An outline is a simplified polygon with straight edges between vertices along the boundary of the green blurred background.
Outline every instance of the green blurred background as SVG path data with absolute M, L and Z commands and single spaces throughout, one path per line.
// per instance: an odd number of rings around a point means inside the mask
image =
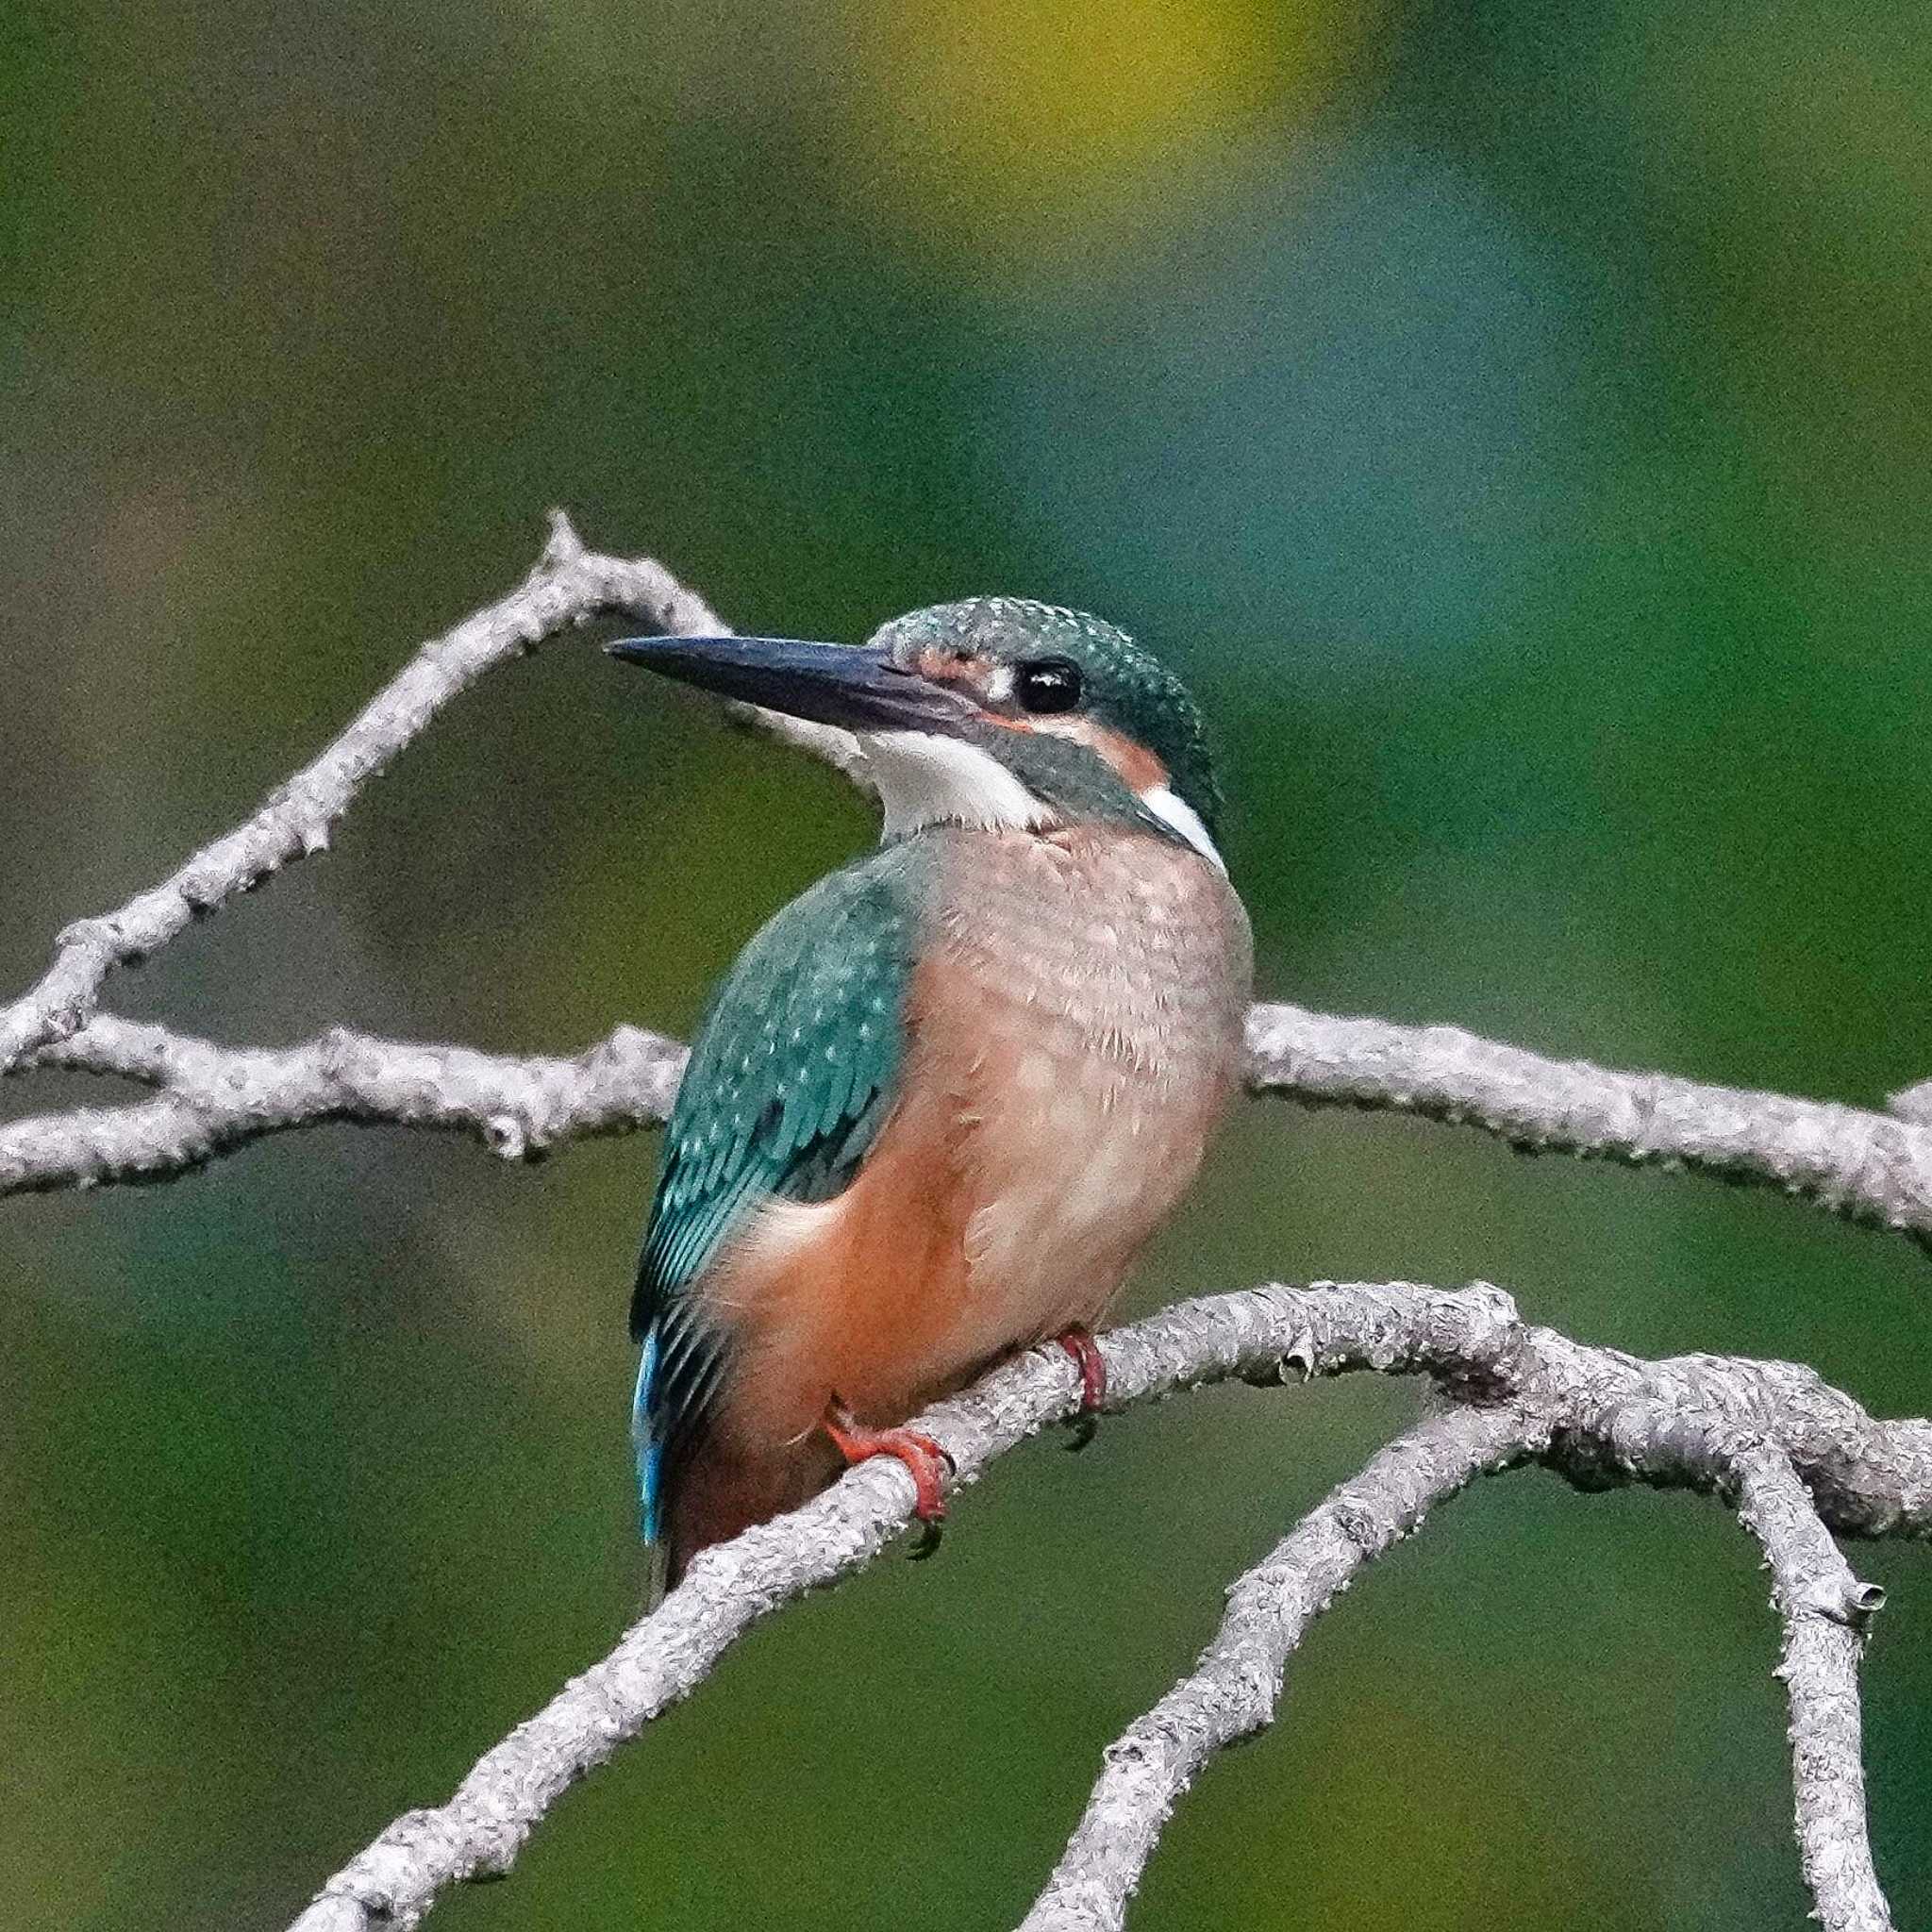
M 319 746 L 411 648 L 522 575 L 558 502 L 602 548 L 659 554 L 738 625 L 850 639 L 905 607 L 994 588 L 1098 608 L 1178 661 L 1219 724 L 1264 991 L 1331 1009 L 1460 1022 L 1546 1051 L 1867 1103 L 1932 1070 L 1926 965 L 1932 494 L 1932 15 L 1894 4 L 1218 4 L 624 0 L 264 0 L 118 10 L 14 1 L 0 30 L 1 979 L 24 986 L 59 926 L 156 879 Z M 344 1128 L 263 1144 L 176 1186 L 8 1202 L 0 1226 L 0 1927 L 273 1926 L 400 1807 L 441 1797 L 482 1748 L 610 1641 L 634 1603 L 623 1310 L 653 1147 L 608 1141 L 511 1171 L 463 1143 Z M 435 1923 L 475 1928 L 1011 1924 L 1054 1858 L 1108 1739 L 1193 1657 L 1231 1576 L 1413 1410 L 1414 1391 L 1364 1380 L 1277 1394 L 1225 1391 L 1114 1424 L 1079 1462 L 1039 1444 L 968 1495 L 940 1562 L 891 1562 L 753 1637 L 698 1696 L 558 1809 L 510 1884 L 452 1898 Z M 1275 1731 L 1203 1779 L 1153 1867 L 1136 1926 L 1748 1928 L 1803 1924 L 1765 1580 L 1719 1508 L 1676 1497 L 1579 1497 L 1524 1474 L 1467 1497 L 1366 1580 L 1307 1645 Z M 870 836 L 840 782 L 568 641 L 488 682 L 355 809 L 335 847 L 114 984 L 123 1007 L 236 1041 L 291 1041 L 332 1024 L 570 1052 L 623 1021 L 688 1029 L 708 983 L 766 911 Z M 1932 1262 L 1766 1193 L 1509 1154 L 1465 1132 L 1271 1105 L 1247 1108 L 1130 1305 L 1278 1275 L 1497 1279 L 1536 1317 L 1639 1351 L 1741 1350 L 1807 1359 L 1882 1411 L 1924 1410 Z M 1902 1924 L 1932 1918 L 1932 1573 L 1919 1551 L 1856 1553 L 1894 1595 L 1870 1656 L 1868 1740 L 1877 1857 Z M 41 1077 L 3 1096 L 15 1113 L 100 1091 Z

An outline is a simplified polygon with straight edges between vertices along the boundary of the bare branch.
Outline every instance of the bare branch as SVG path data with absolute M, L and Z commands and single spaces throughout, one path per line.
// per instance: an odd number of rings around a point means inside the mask
M 698 1555 L 681 1585 L 625 1636 L 614 1650 L 481 1759 L 444 1807 L 402 1817 L 328 1883 L 297 1923 L 298 1932 L 408 1932 L 452 1880 L 507 1873 L 535 1824 L 568 1787 L 699 1684 L 736 1639 L 761 1617 L 874 1557 L 910 1520 L 915 1489 L 902 1466 L 884 1457 L 860 1465 L 806 1507 Z M 1301 1316 L 1306 1298 L 1264 1293 L 1184 1305 L 1105 1341 L 1112 1403 L 1120 1405 L 1240 1372 L 1268 1373 L 1313 1329 Z M 951 1457 L 958 1482 L 973 1482 L 993 1458 L 1075 1406 L 1078 1383 L 1067 1357 L 1057 1350 L 1027 1354 L 919 1420 Z M 1370 1292 L 1351 1358 L 1362 1359 L 1370 1338 L 1409 1338 L 1422 1324 L 1401 1319 L 1397 1297 Z M 1499 1320 L 1501 1297 L 1474 1297 L 1452 1308 L 1444 1297 L 1444 1327 L 1478 1343 Z
M 86 1043 L 107 974 L 151 954 L 202 915 L 327 843 L 331 828 L 366 783 L 483 673 L 593 617 L 621 614 L 665 632 L 724 632 L 716 613 L 657 563 L 591 554 L 559 513 L 541 560 L 520 588 L 425 645 L 322 755 L 275 791 L 255 815 L 115 912 L 69 926 L 42 982 L 0 1012 L 0 1074 L 38 1064 L 121 1073 L 162 1087 L 148 1104 L 17 1122 L 0 1133 L 0 1192 L 158 1178 L 192 1168 L 261 1135 L 333 1119 L 470 1128 L 500 1151 L 517 1153 L 662 1119 L 663 1056 L 638 1054 L 627 1031 L 569 1061 L 495 1059 L 452 1048 L 386 1045 L 387 1070 L 338 1032 L 270 1058 L 149 1031 L 139 1053 L 126 1030 Z M 1932 1126 L 1833 1105 L 1549 1060 L 1448 1027 L 1408 1027 L 1261 1005 L 1250 1016 L 1250 1083 L 1256 1091 L 1469 1122 L 1521 1147 L 1673 1163 L 1782 1187 L 1839 1213 L 1932 1239 Z M 827 759 L 863 786 L 865 759 L 850 735 L 738 706 L 734 714 Z M 536 1111 L 495 1095 L 543 1093 Z M 1920 1089 L 1895 1097 L 1901 1111 L 1919 1107 Z
M 1119 1402 L 1234 1374 L 1272 1380 L 1354 1368 L 1428 1373 L 1460 1405 L 1391 1444 L 1236 1587 L 1224 1629 L 1199 1667 L 1114 1750 L 1087 1816 L 1029 1924 L 1116 1925 L 1173 1802 L 1214 1749 L 1268 1721 L 1300 1632 L 1358 1568 L 1476 1473 L 1533 1454 L 1583 1488 L 1635 1480 L 1732 1496 L 1771 1559 L 1784 1626 L 1799 1832 L 1806 1874 L 1826 1925 L 1866 1932 L 1890 1924 L 1867 1845 L 1855 1674 L 1862 1624 L 1876 1599 L 1853 1578 L 1828 1534 L 1932 1536 L 1932 1424 L 1877 1422 L 1804 1367 L 1700 1357 L 1649 1363 L 1523 1325 L 1500 1291 L 1326 1285 L 1189 1303 L 1105 1342 Z M 131 1079 L 158 1090 L 145 1101 L 24 1119 L 0 1127 L 0 1192 L 165 1178 L 262 1136 L 332 1120 L 466 1130 L 506 1158 L 663 1120 L 685 1058 L 679 1043 L 626 1026 L 573 1058 L 513 1058 L 335 1031 L 289 1049 L 229 1048 L 100 1012 L 105 981 L 290 862 L 320 851 L 362 786 L 484 672 L 591 618 L 618 614 L 667 633 L 724 632 L 714 613 L 657 564 L 589 554 L 559 514 L 541 559 L 522 587 L 422 649 L 340 738 L 235 828 L 115 912 L 68 927 L 42 981 L 0 1012 L 0 1074 L 51 1067 Z M 1406 1027 L 1273 1005 L 1249 1016 L 1254 1091 L 1468 1123 L 1523 1148 L 1665 1163 L 1783 1189 L 1843 1216 L 1932 1238 L 1932 1082 L 1894 1095 L 1892 1115 L 1549 1059 L 1446 1027 Z M 702 1556 L 680 1589 L 613 1652 L 480 1761 L 447 1807 L 403 1818 L 325 1889 L 303 1928 L 412 1925 L 451 1879 L 505 1871 L 557 1795 L 700 1681 L 745 1627 L 784 1602 L 868 1560 L 909 1517 L 912 1486 L 896 1465 L 873 1463 L 801 1511 Z M 966 1478 L 1070 1406 L 1072 1371 L 1058 1354 L 1018 1360 L 925 1418 Z M 737 713 L 868 782 L 861 747 L 848 735 L 737 707 Z
M 627 1026 L 572 1059 L 494 1057 L 458 1048 L 372 1041 L 339 1030 L 280 1052 L 232 1049 L 101 1015 L 79 1031 L 39 1048 L 20 1064 L 122 1074 L 162 1087 L 165 1097 L 143 1105 L 29 1118 L 0 1128 L 0 1193 L 166 1178 L 263 1136 L 334 1119 L 468 1129 L 494 1151 L 514 1157 L 662 1121 L 679 1049 Z M 1932 1242 L 1932 1129 L 1859 1109 L 1549 1059 L 1447 1026 L 1406 1027 L 1373 1019 L 1337 1018 L 1281 1004 L 1256 1006 L 1249 1018 L 1250 1089 L 1307 1102 L 1403 1111 L 1479 1127 L 1523 1148 L 1688 1167 L 1726 1178 L 1774 1184 L 1847 1218 L 1890 1225 Z M 340 1063 L 349 1067 L 347 1089 L 324 1076 Z M 536 1107 L 504 1096 L 541 1093 Z
M 1374 1019 L 1331 1018 L 1284 1004 L 1254 1008 L 1248 1027 L 1251 1090 L 1300 1099 L 1414 1112 L 1429 1119 L 1473 1124 L 1526 1152 L 1555 1151 L 1627 1162 L 1687 1166 L 1723 1178 L 1777 1186 L 1845 1218 L 1932 1239 L 1932 1128 L 1849 1107 L 1550 1059 L 1448 1026 L 1399 1026 Z
M 1891 1917 L 1877 1880 L 1871 1854 L 1861 1748 L 1861 1716 L 1857 1674 L 1867 1625 L 1884 1601 L 1883 1590 L 1857 1580 L 1781 1449 L 1749 1441 L 1731 1456 L 1740 1516 L 1765 1551 L 1785 1636 L 1777 1674 L 1788 1688 L 1798 1842 L 1804 1873 L 1825 1932 L 1891 1932 Z
M 1258 1565 L 1234 1583 L 1221 1628 L 1195 1668 L 1107 1750 L 1103 1771 L 1083 1816 L 1050 1879 L 1023 1923 L 1022 1932 L 1120 1932 L 1126 1907 L 1174 1804 L 1215 1753 L 1272 1724 L 1289 1657 L 1311 1624 L 1367 1562 L 1419 1527 L 1427 1509 L 1456 1493 L 1477 1475 L 1521 1459 L 1540 1446 L 1539 1424 L 1513 1406 L 1457 1409 L 1430 1417 L 1380 1451 L 1359 1474 L 1340 1485 Z
M 249 821 L 206 846 L 162 884 L 139 894 L 113 913 L 76 922 L 60 934 L 53 964 L 37 986 L 0 1011 L 0 1072 L 10 1070 L 36 1048 L 76 1032 L 94 1012 L 103 982 L 114 968 L 142 960 L 236 893 L 258 886 L 287 864 L 326 848 L 333 825 L 368 780 L 385 769 L 447 703 L 491 668 L 531 651 L 547 639 L 595 617 L 621 614 L 668 634 L 724 629 L 707 605 L 653 560 L 627 561 L 586 551 L 562 513 L 555 515 L 549 542 L 534 571 L 517 590 L 422 647 L 406 667 L 319 757 L 275 791 Z
M 1858 1932 L 1889 1928 L 1867 1842 L 1855 1672 L 1858 1644 L 1844 1625 L 1862 1625 L 1883 1596 L 1854 1581 L 1819 1512 L 1828 1508 L 1845 1533 L 1932 1533 L 1924 1485 L 1932 1424 L 1878 1424 L 1799 1365 L 1694 1356 L 1650 1363 L 1532 1327 L 1428 1366 L 1465 1393 L 1504 1389 L 1510 1402 L 1438 1420 L 1486 1418 L 1493 1433 L 1411 1431 L 1309 1515 L 1266 1562 L 1236 1585 L 1220 1632 L 1194 1671 L 1109 1748 L 1087 1811 L 1022 1932 L 1116 1932 L 1174 1803 L 1215 1753 L 1272 1722 L 1287 1659 L 1310 1624 L 1361 1564 L 1418 1525 L 1423 1510 L 1478 1474 L 1533 1455 L 1584 1489 L 1630 1480 L 1712 1492 L 1740 1491 L 1740 1514 L 1767 1547 L 1786 1620 L 1797 1811 L 1806 1876 L 1827 1926 Z M 1797 1479 L 1794 1457 L 1815 1487 L 1816 1500 Z M 1892 1465 L 1874 1484 L 1874 1457 Z
M 1727 1478 L 1721 1457 L 1685 1455 L 1713 1419 L 1779 1447 L 1809 1486 L 1825 1519 L 1848 1534 L 1932 1536 L 1932 1423 L 1876 1421 L 1806 1368 L 1696 1356 L 1651 1364 L 1523 1324 L 1508 1295 L 1483 1283 L 1457 1293 L 1399 1283 L 1274 1287 L 1191 1302 L 1103 1338 L 1112 1407 L 1232 1376 L 1264 1384 L 1360 1369 L 1428 1374 L 1476 1421 L 1439 1439 L 1502 1460 L 1518 1440 L 1585 1488 L 1633 1480 L 1719 1490 Z M 910 1520 L 914 1487 L 897 1463 L 871 1461 L 808 1506 L 698 1556 L 684 1582 L 614 1650 L 481 1759 L 445 1806 L 403 1816 L 329 1883 L 298 1923 L 299 1932 L 371 1932 L 413 1926 L 449 1882 L 508 1872 L 531 1831 L 564 1790 L 697 1687 L 735 1640 L 763 1615 L 867 1562 Z M 1077 1378 L 1058 1350 L 1028 1353 L 918 1421 L 952 1456 L 960 1482 L 974 1481 L 996 1457 L 1074 1407 Z M 1430 1484 L 1458 1463 L 1432 1432 L 1427 1465 L 1396 1478 L 1378 1457 L 1371 1492 L 1385 1523 L 1387 1498 L 1433 1495 Z
M 627 1026 L 573 1058 L 507 1058 L 458 1048 L 397 1042 L 337 1028 L 293 1049 L 230 1049 L 158 1027 L 100 1014 L 79 1032 L 36 1050 L 34 1064 L 129 1077 L 162 1089 L 145 1103 L 26 1118 L 0 1127 L 0 1193 L 168 1178 L 266 1135 L 334 1120 L 466 1130 L 504 1158 L 534 1158 L 564 1140 L 633 1129 L 666 1118 L 686 1053 L 678 1042 Z

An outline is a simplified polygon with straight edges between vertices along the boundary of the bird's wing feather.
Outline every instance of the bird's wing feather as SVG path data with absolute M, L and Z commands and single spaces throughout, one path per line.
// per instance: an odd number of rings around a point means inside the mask
M 644 1536 L 656 1540 L 664 1475 L 712 1408 L 727 1367 L 732 1336 L 692 1290 L 749 1213 L 768 1198 L 814 1203 L 835 1197 L 851 1182 L 891 1105 L 905 1041 L 904 1008 L 920 894 L 915 862 L 906 848 L 895 845 L 833 874 L 782 910 L 751 941 L 713 997 L 697 1038 L 668 1127 L 631 1308 L 631 1334 L 643 1344 L 634 1419 Z

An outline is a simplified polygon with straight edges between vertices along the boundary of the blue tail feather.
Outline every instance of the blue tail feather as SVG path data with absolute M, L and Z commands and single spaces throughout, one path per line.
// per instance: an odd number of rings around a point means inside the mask
M 659 1334 L 655 1323 L 644 1336 L 633 1406 L 631 1429 L 639 1486 L 641 1536 L 647 1546 L 658 1542 L 660 1534 L 659 1507 L 663 1445 L 655 1428 L 652 1412 L 659 1352 Z

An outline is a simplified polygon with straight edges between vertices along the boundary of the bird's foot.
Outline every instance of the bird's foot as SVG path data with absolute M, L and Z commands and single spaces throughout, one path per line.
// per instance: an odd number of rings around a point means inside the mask
M 1080 1373 L 1081 1389 L 1079 1405 L 1072 1423 L 1068 1450 L 1077 1452 L 1090 1445 L 1097 1431 L 1098 1416 L 1107 1395 L 1107 1366 L 1091 1332 L 1084 1324 L 1073 1324 L 1052 1340 L 1073 1358 Z
M 882 1455 L 900 1459 L 914 1480 L 916 1494 L 914 1516 L 921 1527 L 910 1554 L 915 1560 L 930 1557 L 940 1545 L 946 1510 L 944 1480 L 952 1466 L 949 1457 L 930 1436 L 903 1427 L 875 1429 L 862 1423 L 835 1395 L 823 1417 L 823 1426 L 849 1466 Z

